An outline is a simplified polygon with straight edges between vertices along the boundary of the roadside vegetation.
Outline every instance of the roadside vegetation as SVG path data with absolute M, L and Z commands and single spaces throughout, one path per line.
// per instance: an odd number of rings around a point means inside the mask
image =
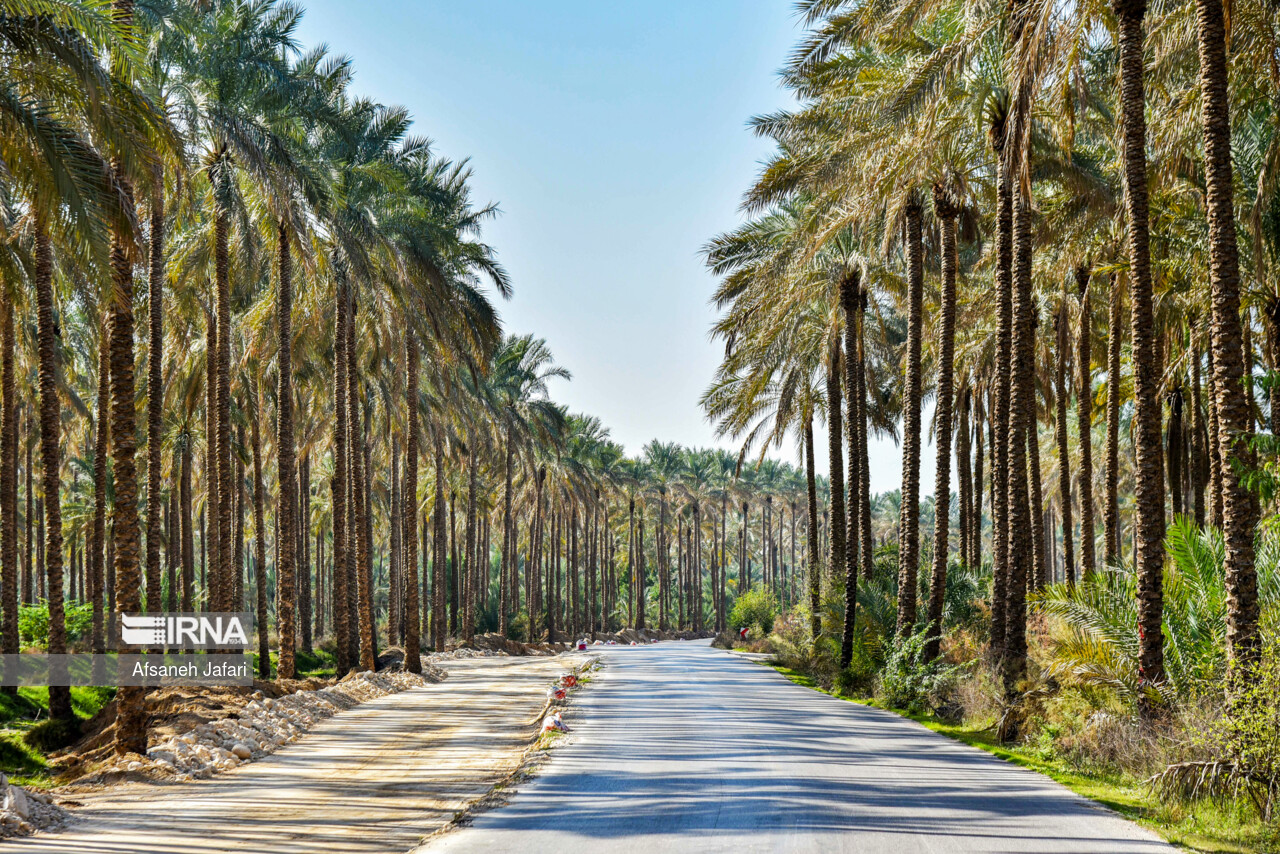
M 896 5 L 872 0 L 806 0 L 797 5 L 805 31 L 780 73 L 797 104 L 750 122 L 776 149 L 744 196 L 745 222 L 706 245 L 707 265 L 721 277 L 715 333 L 727 350 L 703 404 L 724 435 L 738 441 L 743 463 L 787 443 L 804 457 L 809 484 L 806 588 L 760 640 L 758 612 L 742 612 L 758 647 L 820 688 L 934 719 L 940 727 L 1092 785 L 1116 786 L 1165 828 L 1274 851 L 1280 783 L 1277 630 L 1280 302 L 1280 128 L 1276 10 L 1262 0 L 1089 4 L 1025 0 L 991 6 L 951 0 Z M 901 489 L 872 496 L 871 438 L 901 443 Z M 814 474 L 821 426 L 826 434 L 827 501 Z M 937 452 L 933 471 L 921 470 L 925 442 Z

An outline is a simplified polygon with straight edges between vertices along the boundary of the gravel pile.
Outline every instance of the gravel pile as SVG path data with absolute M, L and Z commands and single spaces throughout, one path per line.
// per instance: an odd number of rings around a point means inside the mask
M 28 835 L 37 831 L 46 831 L 56 829 L 64 823 L 68 815 L 65 810 L 51 802 L 46 794 L 30 791 L 10 783 L 6 775 L 0 772 L 0 839 Z
M 232 716 L 202 724 L 183 734 L 166 739 L 150 747 L 145 758 L 135 754 L 112 759 L 96 770 L 95 777 L 116 772 L 156 779 L 183 781 L 206 778 L 244 763 L 258 760 L 300 737 L 325 718 L 373 699 L 445 679 L 446 673 L 438 668 L 426 664 L 421 675 L 398 671 L 354 673 L 333 686 L 311 691 L 301 691 L 274 699 L 257 692 Z

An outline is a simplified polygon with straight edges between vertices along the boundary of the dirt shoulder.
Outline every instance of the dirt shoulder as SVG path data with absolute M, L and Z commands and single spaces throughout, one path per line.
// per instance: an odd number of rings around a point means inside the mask
M 586 659 L 577 654 L 545 657 L 485 657 L 448 662 L 448 679 L 377 698 L 319 722 L 306 736 L 259 761 L 200 782 L 124 784 L 72 796 L 71 822 L 62 831 L 4 843 L 5 850 L 32 852 L 279 852 L 406 851 L 516 770 L 538 729 L 537 717 L 552 681 Z

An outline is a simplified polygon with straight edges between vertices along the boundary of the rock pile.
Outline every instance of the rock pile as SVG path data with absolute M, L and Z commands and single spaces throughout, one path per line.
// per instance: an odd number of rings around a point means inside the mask
M 38 830 L 49 830 L 58 828 L 67 819 L 67 812 L 51 802 L 47 795 L 37 792 L 32 792 L 9 782 L 7 776 L 0 772 L 0 839 L 28 835 Z
M 134 754 L 110 760 L 93 775 L 102 779 L 116 774 L 179 781 L 207 778 L 213 774 L 268 755 L 312 729 L 319 721 L 373 699 L 445 679 L 446 673 L 438 668 L 425 664 L 423 674 L 394 671 L 353 673 L 335 685 L 311 691 L 301 691 L 274 699 L 255 692 L 243 706 L 225 718 L 201 724 L 187 732 L 166 739 L 150 747 L 145 758 Z

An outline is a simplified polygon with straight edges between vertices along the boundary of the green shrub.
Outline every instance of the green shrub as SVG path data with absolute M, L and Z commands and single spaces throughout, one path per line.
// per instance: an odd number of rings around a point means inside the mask
M 21 606 L 19 612 L 19 625 L 20 643 L 24 646 L 31 646 L 48 649 L 50 619 L 47 600 L 37 604 Z M 68 643 L 73 643 L 88 637 L 92 628 L 92 603 L 86 602 L 67 605 L 64 615 Z
M 1269 637 L 1260 661 L 1242 681 L 1238 694 L 1230 699 L 1221 716 L 1194 737 L 1205 751 L 1205 758 L 1172 765 L 1152 780 L 1157 790 L 1166 801 L 1208 799 L 1224 806 L 1236 801 L 1249 803 L 1264 823 L 1274 821 L 1277 800 L 1280 796 L 1280 639 Z
M 732 628 L 739 629 L 745 627 L 755 636 L 761 638 L 772 633 L 779 610 L 777 601 L 773 593 L 761 585 L 757 585 L 737 598 L 728 619 Z
M 24 734 L 23 740 L 27 745 L 47 754 L 52 751 L 68 746 L 78 739 L 81 733 L 81 725 L 78 719 L 73 718 L 69 720 L 55 719 L 48 719 L 34 726 Z
M 941 657 L 926 660 L 926 648 L 929 634 L 927 628 L 923 628 L 898 641 L 892 648 L 880 676 L 880 697 L 889 706 L 918 714 L 926 713 L 939 704 L 947 690 L 953 685 L 959 672 L 966 666 L 946 666 Z

